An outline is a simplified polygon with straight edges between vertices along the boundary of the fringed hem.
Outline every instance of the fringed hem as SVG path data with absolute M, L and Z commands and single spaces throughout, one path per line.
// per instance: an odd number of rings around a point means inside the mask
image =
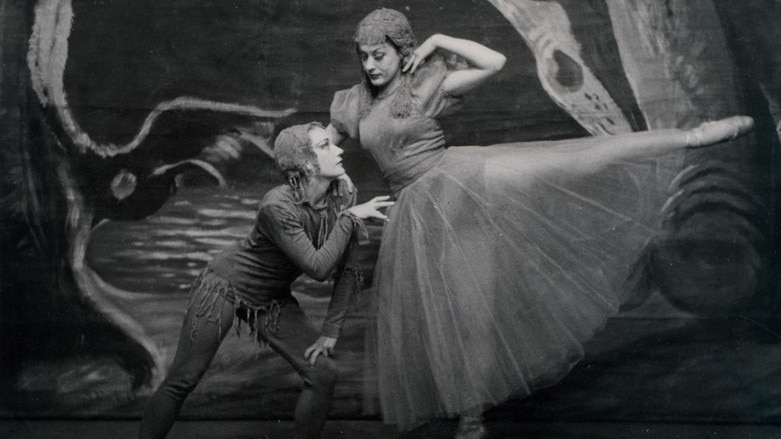
M 233 322 L 233 328 L 239 337 L 241 333 L 242 320 L 246 320 L 249 335 L 256 339 L 262 347 L 268 343 L 258 330 L 258 324 L 261 312 L 266 314 L 262 327 L 264 331 L 275 333 L 278 328 L 280 312 L 285 303 L 275 300 L 260 306 L 251 304 L 237 296 L 234 288 L 230 282 L 217 274 L 208 266 L 201 273 L 193 284 L 188 310 L 195 313 L 195 317 L 205 317 L 207 320 L 218 324 L 218 338 L 222 338 L 222 310 L 224 302 L 228 301 L 233 305 L 235 318 Z M 193 319 L 190 336 L 192 340 L 197 333 L 197 323 L 199 319 Z
M 276 301 L 272 301 L 265 305 L 258 307 L 251 305 L 241 299 L 237 299 L 234 305 L 235 310 L 243 309 L 247 311 L 246 320 L 249 334 L 258 340 L 261 345 L 269 344 L 258 330 L 259 313 L 266 313 L 263 325 L 263 329 L 267 332 L 274 333 L 278 330 L 280 312 L 283 304 Z M 237 318 L 233 326 L 238 336 L 240 332 L 242 318 Z

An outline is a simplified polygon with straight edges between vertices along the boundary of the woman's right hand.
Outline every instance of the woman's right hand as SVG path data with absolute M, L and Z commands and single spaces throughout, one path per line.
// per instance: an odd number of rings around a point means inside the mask
M 438 48 L 437 42 L 439 41 L 440 36 L 436 34 L 428 38 L 414 50 L 405 64 L 402 69 L 402 72 L 407 73 L 414 73 L 419 66 Z
M 361 219 L 376 218 L 387 222 L 388 217 L 378 210 L 389 207 L 395 204 L 395 201 L 390 201 L 390 196 L 378 196 L 364 203 L 350 207 L 347 211 Z

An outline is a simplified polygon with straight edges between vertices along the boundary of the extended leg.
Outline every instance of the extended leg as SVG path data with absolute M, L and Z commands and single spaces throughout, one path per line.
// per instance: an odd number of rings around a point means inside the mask
M 493 155 L 487 163 L 487 170 L 500 177 L 504 173 L 524 173 L 528 175 L 542 176 L 562 173 L 572 176 L 594 173 L 610 164 L 634 158 L 656 157 L 673 151 L 691 147 L 702 147 L 719 143 L 735 138 L 750 131 L 753 126 L 753 119 L 743 116 L 737 116 L 711 122 L 707 122 L 692 130 L 667 129 L 621 134 L 612 136 L 590 137 L 549 142 L 508 143 L 493 146 L 502 152 Z
M 189 309 L 184 320 L 174 360 L 170 370 L 164 381 L 148 402 L 141 425 L 139 437 L 143 439 L 157 439 L 164 438 L 172 427 L 184 401 L 200 380 L 211 362 L 221 342 L 231 327 L 234 310 L 233 304 L 226 300 L 218 300 L 215 305 L 222 308 L 214 311 L 220 313 L 221 317 L 218 322 L 207 320 L 206 316 L 196 316 L 194 305 Z M 195 323 L 196 333 L 191 332 Z

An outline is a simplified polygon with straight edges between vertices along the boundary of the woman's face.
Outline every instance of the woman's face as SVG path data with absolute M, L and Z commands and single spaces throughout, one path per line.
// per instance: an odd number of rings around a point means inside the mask
M 341 157 L 343 150 L 336 145 L 332 144 L 325 129 L 319 127 L 315 127 L 309 130 L 309 134 L 311 145 L 317 156 L 320 169 L 320 177 L 327 179 L 334 179 L 345 174 L 345 170 L 342 165 L 341 161 Z
M 379 88 L 384 88 L 391 84 L 399 77 L 402 59 L 398 51 L 393 45 L 386 41 L 385 43 L 373 45 L 358 44 L 358 52 L 361 62 L 363 70 L 367 76 L 372 85 Z

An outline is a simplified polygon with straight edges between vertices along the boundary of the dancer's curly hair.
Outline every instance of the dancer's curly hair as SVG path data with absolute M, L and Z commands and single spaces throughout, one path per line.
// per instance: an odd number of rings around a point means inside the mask
M 326 128 L 318 122 L 312 122 L 307 124 L 291 126 L 281 131 L 274 142 L 274 158 L 278 167 L 290 184 L 299 200 L 303 199 L 303 185 L 320 171 L 319 162 L 308 133 L 315 128 Z

